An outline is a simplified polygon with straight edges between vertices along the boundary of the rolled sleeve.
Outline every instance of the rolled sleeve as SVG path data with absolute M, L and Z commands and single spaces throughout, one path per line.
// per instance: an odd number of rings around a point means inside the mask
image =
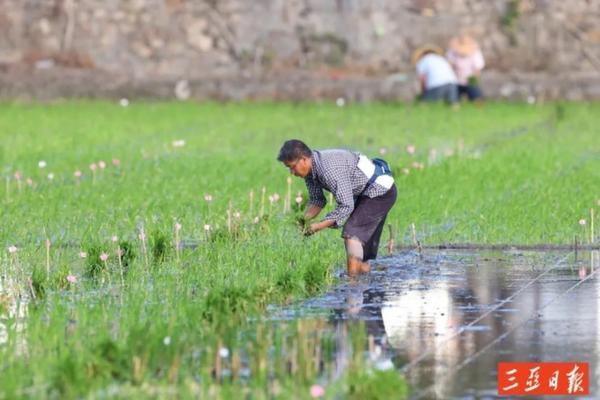
M 308 176 L 305 179 L 306 186 L 308 191 L 309 199 L 309 204 L 322 208 L 324 208 L 327 203 L 326 197 L 324 196 L 323 189 L 312 177 Z

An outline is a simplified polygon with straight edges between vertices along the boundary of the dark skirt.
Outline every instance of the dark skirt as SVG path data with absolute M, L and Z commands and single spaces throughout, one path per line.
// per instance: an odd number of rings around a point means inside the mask
M 359 196 L 355 203 L 355 208 L 343 227 L 342 234 L 342 238 L 357 238 L 363 245 L 363 261 L 376 258 L 379 246 L 380 239 L 385 223 L 386 218 L 388 213 L 396 201 L 397 194 L 397 190 L 394 184 L 386 193 L 380 196 L 372 198 L 364 196 Z

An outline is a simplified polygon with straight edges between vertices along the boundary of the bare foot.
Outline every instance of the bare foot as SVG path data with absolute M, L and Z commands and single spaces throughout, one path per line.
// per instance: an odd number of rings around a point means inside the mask
M 353 263 L 349 262 L 347 266 L 347 271 L 349 276 L 352 277 L 359 275 L 361 271 L 360 267 L 361 266 L 356 263 Z
M 359 274 L 366 273 L 370 272 L 370 265 L 366 262 L 364 262 L 354 257 L 349 257 L 347 261 L 348 275 L 351 276 L 355 276 Z
M 364 274 L 369 273 L 371 268 L 370 269 L 370 264 L 366 262 L 361 262 L 361 270 L 360 272 Z

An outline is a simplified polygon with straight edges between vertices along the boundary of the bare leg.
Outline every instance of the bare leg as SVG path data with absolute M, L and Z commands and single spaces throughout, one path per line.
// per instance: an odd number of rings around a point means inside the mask
M 363 246 L 361 242 L 354 237 L 350 238 L 346 238 L 345 243 L 347 255 L 347 266 L 348 274 L 352 276 L 362 273 L 367 273 L 370 271 L 370 267 L 368 263 L 362 261 L 363 259 Z

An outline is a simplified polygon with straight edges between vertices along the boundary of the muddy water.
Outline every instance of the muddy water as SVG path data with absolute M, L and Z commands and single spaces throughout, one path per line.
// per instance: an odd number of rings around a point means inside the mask
M 590 398 L 597 398 L 598 362 L 600 355 L 600 289 L 596 273 L 600 265 L 600 255 L 589 253 L 526 252 L 510 251 L 499 252 L 429 251 L 420 256 L 411 252 L 379 260 L 378 264 L 368 276 L 353 280 L 342 277 L 341 284 L 322 296 L 283 310 L 274 310 L 273 318 L 283 323 L 288 319 L 321 317 L 330 321 L 326 326 L 337 339 L 337 368 L 343 369 L 349 356 L 345 344 L 349 326 L 363 320 L 371 337 L 366 355 L 377 368 L 394 368 L 405 375 L 411 386 L 412 398 L 447 399 L 495 398 L 497 393 L 496 365 L 500 361 L 582 361 L 590 363 Z

